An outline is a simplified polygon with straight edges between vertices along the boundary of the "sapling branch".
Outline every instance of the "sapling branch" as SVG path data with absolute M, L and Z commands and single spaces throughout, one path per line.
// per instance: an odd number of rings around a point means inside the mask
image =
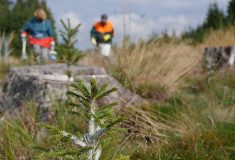
M 82 146 L 80 147 L 85 147 L 88 145 L 82 140 L 84 139 L 80 139 L 76 136 L 69 133 L 65 131 L 61 131 L 61 134 L 65 137 L 70 137 L 71 140 L 77 145 Z

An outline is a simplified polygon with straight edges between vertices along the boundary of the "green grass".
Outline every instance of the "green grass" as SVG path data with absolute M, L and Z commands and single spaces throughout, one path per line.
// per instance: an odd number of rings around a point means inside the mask
M 19 158 L 27 157 L 32 160 L 33 150 L 32 151 L 33 144 L 37 144 L 37 137 L 39 130 L 36 126 L 36 119 L 37 117 L 35 108 L 33 104 L 26 104 L 24 110 L 20 112 L 16 113 L 14 113 L 14 115 L 10 117 L 8 116 L 4 116 L 4 120 L 1 121 L 0 126 L 0 131 L 1 135 L 0 142 L 0 154 L 5 158 L 3 159 L 13 160 Z
M 164 118 L 177 124 L 175 127 L 176 133 L 169 132 L 169 138 L 167 143 L 159 143 L 148 145 L 145 144 L 141 145 L 138 144 L 142 142 L 130 140 L 126 142 L 126 146 L 119 146 L 121 142 L 117 144 L 111 144 L 112 148 L 108 148 L 108 152 L 112 152 L 113 148 L 119 147 L 124 149 L 119 152 L 127 155 L 129 150 L 130 160 L 150 160 L 154 159 L 165 160 L 210 160 L 231 160 L 235 159 L 235 117 L 234 100 L 235 88 L 234 84 L 235 76 L 233 72 L 222 74 L 219 73 L 208 78 L 206 75 L 197 80 L 193 79 L 187 81 L 186 85 L 177 91 L 179 92 L 164 102 L 152 104 L 149 107 L 149 111 L 156 115 L 155 116 Z M 221 114 L 225 114 L 222 119 Z

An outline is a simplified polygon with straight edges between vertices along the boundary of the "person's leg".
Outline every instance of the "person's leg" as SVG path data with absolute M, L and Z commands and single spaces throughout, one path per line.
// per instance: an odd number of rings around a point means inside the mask
M 33 45 L 33 49 L 34 55 L 36 59 L 37 64 L 38 63 L 41 63 L 41 49 L 40 45 Z
M 41 47 L 38 45 L 33 45 L 33 50 L 35 55 L 38 56 L 40 55 L 41 51 Z
M 101 44 L 99 45 L 101 54 L 106 57 L 109 57 L 111 54 L 111 44 L 105 43 L 106 44 Z
M 49 49 L 47 48 L 43 48 L 42 46 L 42 58 L 44 62 L 47 62 L 49 59 Z

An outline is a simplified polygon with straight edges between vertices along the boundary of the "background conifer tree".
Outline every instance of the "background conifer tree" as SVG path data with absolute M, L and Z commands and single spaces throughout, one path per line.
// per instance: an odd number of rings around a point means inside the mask
M 235 0 L 230 0 L 229 5 L 228 3 L 227 16 L 227 20 L 229 24 L 234 25 L 235 23 Z
M 63 26 L 63 30 L 60 30 L 61 36 L 63 40 L 63 44 L 62 44 L 57 47 L 58 55 L 58 60 L 61 62 L 66 63 L 67 67 L 67 74 L 70 80 L 70 77 L 72 77 L 72 74 L 70 70 L 70 66 L 73 64 L 74 64 L 83 57 L 80 50 L 76 48 L 75 47 L 75 43 L 77 42 L 76 37 L 79 31 L 81 24 L 78 24 L 74 27 L 72 27 L 69 19 L 67 19 L 67 23 L 64 22 L 66 21 L 61 20 L 61 22 Z
M 210 4 L 208 11 L 207 16 L 204 23 L 203 27 L 206 29 L 219 29 L 223 27 L 224 26 L 225 18 L 223 11 L 218 8 L 220 7 L 218 7 L 217 3 L 212 3 L 214 4 Z
M 11 26 L 12 28 L 11 22 L 11 18 L 12 18 L 10 10 L 10 2 L 7 0 L 0 0 L 0 33 L 3 32 L 10 33 L 11 31 Z
M 204 37 L 205 37 L 213 31 L 216 30 L 221 29 L 227 26 L 226 17 L 222 10 L 219 8 L 217 3 L 216 2 L 209 5 L 206 17 L 202 25 L 199 25 L 197 28 L 193 29 L 192 28 L 188 31 L 184 33 L 183 34 L 183 38 L 189 39 L 194 43 L 199 43 L 203 41 Z

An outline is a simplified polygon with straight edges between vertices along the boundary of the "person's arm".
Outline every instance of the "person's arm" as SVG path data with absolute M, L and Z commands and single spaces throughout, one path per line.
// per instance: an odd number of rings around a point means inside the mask
M 95 26 L 93 26 L 90 32 L 90 36 L 91 38 L 95 38 L 97 34 L 97 32 L 95 28 Z
M 49 20 L 47 21 L 48 27 L 48 36 L 50 37 L 54 37 L 54 33 L 53 28 L 50 21 Z
M 27 35 L 30 34 L 31 30 L 30 29 L 30 21 L 31 20 L 27 21 L 21 29 L 20 32 L 22 34 L 20 34 L 22 42 L 26 42 L 27 40 Z
M 114 28 L 112 24 L 111 25 L 112 29 L 110 33 L 110 34 L 113 39 L 114 35 Z
M 52 59 L 54 60 L 55 57 L 52 55 L 56 55 L 55 46 L 54 32 L 51 22 L 48 20 L 46 20 L 47 26 L 48 28 L 47 33 L 48 37 L 52 38 L 51 39 L 50 48 L 50 52 L 49 52 Z
M 21 32 L 27 32 L 27 34 L 30 30 L 30 22 L 28 20 L 21 29 Z
M 95 26 L 93 26 L 90 32 L 90 35 L 91 43 L 96 46 L 98 45 L 97 42 L 96 31 Z
M 112 37 L 114 37 L 114 34 L 115 32 L 113 27 L 111 34 L 112 34 Z
M 30 21 L 27 21 L 21 29 L 21 30 L 20 33 L 21 31 L 21 36 L 25 36 L 30 33 Z
M 104 41 L 108 43 L 110 43 L 111 42 L 114 35 L 114 30 L 111 24 L 111 30 L 110 31 L 105 33 L 103 37 Z
M 96 28 L 96 26 L 97 26 L 99 22 L 97 22 L 97 23 L 93 25 L 91 32 L 91 37 L 97 38 L 95 39 L 98 41 L 102 41 L 103 39 L 103 33 L 98 32 Z

